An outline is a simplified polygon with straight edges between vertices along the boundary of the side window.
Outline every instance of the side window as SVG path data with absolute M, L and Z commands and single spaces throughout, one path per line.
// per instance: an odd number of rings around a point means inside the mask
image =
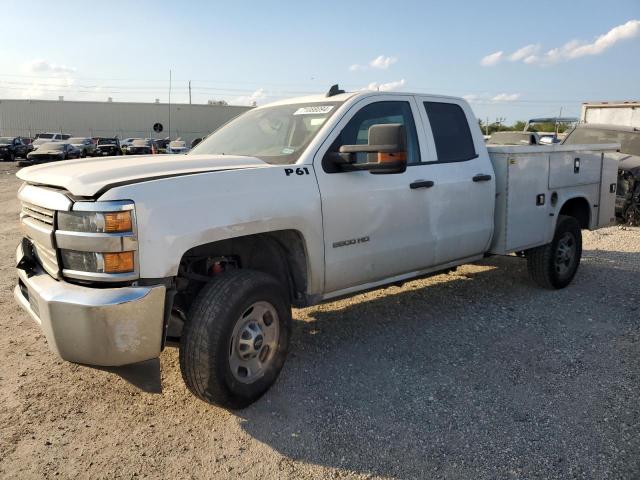
M 451 103 L 431 102 L 424 102 L 424 106 L 430 123 L 435 143 L 438 161 L 440 163 L 466 161 L 477 157 L 471 133 L 465 113 L 459 105 Z
M 404 125 L 407 136 L 406 142 L 407 146 L 407 164 L 420 163 L 420 154 L 415 124 L 409 102 L 403 101 L 383 101 L 367 105 L 357 112 L 344 128 L 332 146 L 331 150 L 338 150 L 341 145 L 350 145 L 367 144 L 369 127 L 378 124 L 393 124 L 398 123 Z M 367 153 L 357 153 L 357 163 L 367 162 Z

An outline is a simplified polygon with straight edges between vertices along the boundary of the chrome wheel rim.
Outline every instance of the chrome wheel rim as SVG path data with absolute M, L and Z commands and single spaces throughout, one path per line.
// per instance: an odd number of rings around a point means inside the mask
M 250 384 L 262 378 L 274 359 L 277 352 L 279 339 L 279 318 L 276 310 L 269 302 L 259 301 L 247 308 L 236 322 L 230 343 L 229 360 L 229 365 L 234 378 L 240 382 Z
M 574 237 L 570 232 L 565 232 L 558 242 L 556 251 L 555 264 L 555 269 L 558 274 L 562 276 L 568 274 L 573 267 L 576 255 L 576 242 Z

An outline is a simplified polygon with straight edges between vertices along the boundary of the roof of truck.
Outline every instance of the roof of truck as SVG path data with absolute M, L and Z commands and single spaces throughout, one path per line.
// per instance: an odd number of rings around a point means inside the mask
M 362 90 L 358 91 L 341 93 L 336 95 L 328 96 L 325 94 L 319 94 L 285 99 L 272 102 L 259 107 L 258 108 L 270 107 L 279 105 L 296 104 L 316 103 L 337 102 L 344 102 L 354 97 L 362 97 L 376 95 L 392 95 L 405 96 L 409 95 L 432 96 L 445 99 L 464 100 L 458 97 L 442 95 L 410 92 L 388 91 Z

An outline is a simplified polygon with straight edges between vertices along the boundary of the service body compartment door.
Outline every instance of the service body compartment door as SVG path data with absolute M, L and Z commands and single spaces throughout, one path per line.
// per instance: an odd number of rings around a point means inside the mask
M 599 183 L 601 163 L 600 162 L 601 152 L 597 151 L 586 151 L 555 151 L 550 154 L 551 158 L 549 176 L 549 189 L 557 189 Z
M 598 221 L 597 228 L 601 228 L 615 223 L 615 212 L 616 192 L 618 171 L 619 159 L 621 155 L 616 153 L 603 154 L 602 165 L 602 175 L 600 187 L 600 194 L 598 212 Z
M 508 156 L 508 176 L 506 213 L 507 211 L 506 234 L 506 247 L 507 251 L 521 250 L 544 243 L 549 235 L 549 228 L 551 224 L 549 213 L 549 206 L 550 200 L 547 187 L 547 182 L 549 171 L 549 154 L 541 153 L 526 153 Z

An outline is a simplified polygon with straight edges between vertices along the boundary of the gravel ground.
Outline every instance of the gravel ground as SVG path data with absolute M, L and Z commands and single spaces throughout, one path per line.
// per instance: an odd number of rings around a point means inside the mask
M 197 478 L 572 478 L 615 479 L 640 477 L 640 294 L 640 229 L 611 228 L 585 234 L 583 263 L 573 284 L 561 291 L 542 291 L 527 279 L 525 262 L 515 257 L 494 258 L 442 275 L 294 312 L 295 324 L 290 357 L 277 384 L 260 401 L 242 412 L 231 413 L 196 400 L 181 382 L 176 348 L 167 348 L 158 361 L 123 369 L 99 370 L 63 362 L 52 355 L 34 322 L 16 306 L 11 295 L 15 280 L 13 254 L 19 238 L 16 168 L 5 163 L 0 167 L 0 478 L 129 478 L 140 477 Z

